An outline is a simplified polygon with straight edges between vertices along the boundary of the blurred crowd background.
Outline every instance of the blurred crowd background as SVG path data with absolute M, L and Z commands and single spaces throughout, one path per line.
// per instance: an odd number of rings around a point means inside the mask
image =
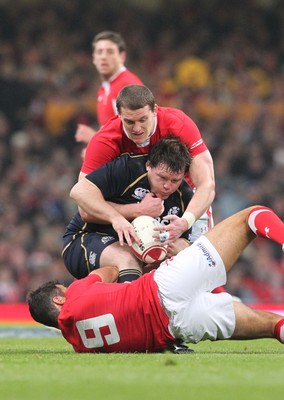
M 96 127 L 96 91 L 100 81 L 91 60 L 91 42 L 96 33 L 109 29 L 120 32 L 127 42 L 128 48 L 127 66 L 138 75 L 153 92 L 159 105 L 181 108 L 196 122 L 214 158 L 217 192 L 213 207 L 215 222 L 251 204 L 261 204 L 272 207 L 284 220 L 284 2 L 280 0 L 247 0 L 242 2 L 233 0 L 136 0 L 73 1 L 67 0 L 24 0 L 6 1 L 0 0 L 0 165 L 1 173 L 0 196 L 0 302 L 25 302 L 26 291 L 47 280 L 59 279 L 68 284 L 72 279 L 61 260 L 62 236 L 66 225 L 77 208 L 69 198 L 69 191 L 77 179 L 81 164 L 81 147 L 74 139 L 77 123 L 83 122 Z M 247 302 L 284 302 L 284 262 L 280 247 L 258 238 L 247 250 L 229 275 L 227 290 Z

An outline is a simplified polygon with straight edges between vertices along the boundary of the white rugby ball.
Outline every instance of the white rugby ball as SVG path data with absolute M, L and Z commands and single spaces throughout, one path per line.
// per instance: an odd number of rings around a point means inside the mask
M 158 233 L 158 231 L 154 231 L 154 228 L 160 226 L 159 222 L 156 219 L 149 216 L 140 216 L 131 221 L 135 231 L 141 242 L 140 245 L 133 241 L 131 249 L 135 256 L 146 264 L 150 264 L 156 262 L 161 261 L 165 258 L 167 251 L 167 245 L 163 245 L 158 242 L 154 242 L 153 235 Z

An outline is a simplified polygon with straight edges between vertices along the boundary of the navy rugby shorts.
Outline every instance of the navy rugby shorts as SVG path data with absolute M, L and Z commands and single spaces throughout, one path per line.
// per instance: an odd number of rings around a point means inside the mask
M 64 248 L 62 254 L 65 265 L 71 275 L 78 279 L 84 278 L 92 271 L 100 267 L 100 257 L 102 252 L 105 248 L 113 243 L 118 241 L 118 235 L 110 235 L 105 233 L 83 232 L 76 235 L 71 235 L 64 238 Z

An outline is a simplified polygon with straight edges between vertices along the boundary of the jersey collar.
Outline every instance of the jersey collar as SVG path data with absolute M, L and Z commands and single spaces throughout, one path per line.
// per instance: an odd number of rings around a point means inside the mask
M 102 81 L 102 85 L 104 86 L 108 84 L 117 78 L 120 74 L 126 70 L 126 67 L 124 66 L 122 66 L 118 71 L 107 80 Z

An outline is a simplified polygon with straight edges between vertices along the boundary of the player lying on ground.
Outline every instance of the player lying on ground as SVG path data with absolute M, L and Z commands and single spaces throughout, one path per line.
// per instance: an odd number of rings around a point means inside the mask
M 244 210 L 221 222 L 176 256 L 162 263 L 158 269 L 151 273 L 146 274 L 134 282 L 122 284 L 110 283 L 115 282 L 118 276 L 117 267 L 107 267 L 96 270 L 87 277 L 73 283 L 67 288 L 55 281 L 43 285 L 28 295 L 28 301 L 31 314 L 35 320 L 43 324 L 61 329 L 63 335 L 77 352 L 153 352 L 162 351 L 178 339 L 193 343 L 205 340 L 275 338 L 284 344 L 284 317 L 276 314 L 251 309 L 242 303 L 233 301 L 228 293 L 212 294 L 211 290 L 226 283 L 226 273 L 236 261 L 246 247 L 257 235 L 270 239 L 284 246 L 284 224 L 270 208 L 255 206 Z

